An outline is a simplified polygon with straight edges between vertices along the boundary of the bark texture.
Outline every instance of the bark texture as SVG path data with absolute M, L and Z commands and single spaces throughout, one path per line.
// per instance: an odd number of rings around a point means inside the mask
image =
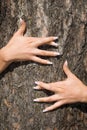
M 33 99 L 42 96 L 49 95 L 52 93 L 46 92 L 47 93 L 33 91 L 33 87 L 35 86 L 34 82 L 39 80 L 47 82 L 51 82 L 65 79 L 65 75 L 62 68 L 63 64 L 66 59 L 68 60 L 69 66 L 73 73 L 77 75 L 86 85 L 87 83 L 87 0 L 0 0 L 0 47 L 2 47 L 8 42 L 12 35 L 17 29 L 19 25 L 19 17 L 23 17 L 27 23 L 27 35 L 36 36 L 50 36 L 54 35 L 59 37 L 59 48 L 47 47 L 48 46 L 42 47 L 48 50 L 58 50 L 62 55 L 61 57 L 51 58 L 47 59 L 51 60 L 54 64 L 50 66 L 46 66 L 30 62 L 13 63 L 9 67 L 4 73 L 0 75 L 0 130 L 87 130 L 87 104 L 79 104 L 67 105 L 63 106 L 56 110 L 50 113 L 43 113 L 42 110 L 47 106 L 51 104 L 43 104 L 33 103 Z

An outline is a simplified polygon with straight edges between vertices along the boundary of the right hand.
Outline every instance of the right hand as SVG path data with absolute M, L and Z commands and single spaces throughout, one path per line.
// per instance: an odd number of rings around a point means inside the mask
M 82 83 L 83 82 L 79 80 L 81 79 L 79 79 L 72 73 L 68 67 L 67 62 L 67 60 L 64 64 L 63 69 L 65 73 L 67 76 L 67 77 L 64 81 L 60 81 L 51 83 L 46 83 L 39 81 L 34 83 L 38 84 L 37 85 L 37 86 L 33 88 L 39 90 L 43 90 L 45 89 L 53 92 L 55 93 L 51 96 L 47 97 L 43 97 L 35 99 L 33 100 L 36 102 L 54 102 L 54 104 L 46 108 L 44 108 L 46 109 L 42 111 L 45 112 L 53 110 L 65 104 L 67 104 L 79 102 L 86 102 L 87 104 L 87 86 Z

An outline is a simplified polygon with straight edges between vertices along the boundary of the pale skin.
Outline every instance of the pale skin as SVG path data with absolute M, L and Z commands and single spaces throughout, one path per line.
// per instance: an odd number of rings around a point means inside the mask
M 38 47 L 44 45 L 49 44 L 47 45 L 51 45 L 56 47 L 59 45 L 53 41 L 59 38 L 55 37 L 48 37 L 42 38 L 34 37 L 30 37 L 24 36 L 24 34 L 26 27 L 26 23 L 21 19 L 20 18 L 20 23 L 21 25 L 17 32 L 16 32 L 8 43 L 7 45 L 0 49 L 0 72 L 4 71 L 8 66 L 10 64 L 13 62 L 20 61 L 30 61 L 28 60 L 36 62 L 43 64 L 51 64 L 53 63 L 48 60 L 45 60 L 41 58 L 37 57 L 40 56 L 54 56 L 61 55 L 57 52 L 49 51 L 39 49 Z
M 63 66 L 63 69 L 67 77 L 64 81 L 60 81 L 52 83 L 46 83 L 39 81 L 34 82 L 38 85 L 37 86 L 33 88 L 37 90 L 41 90 L 45 89 L 53 92 L 55 93 L 51 96 L 45 97 L 34 99 L 35 102 L 54 102 L 53 105 L 51 105 L 43 110 L 43 112 L 47 112 L 55 109 L 65 104 L 69 104 L 78 102 L 82 102 L 83 104 L 83 102 L 87 103 L 87 86 L 82 83 L 73 73 L 69 70 L 67 61 L 66 61 Z
M 37 57 L 40 56 L 54 56 L 61 55 L 57 52 L 49 51 L 39 49 L 38 47 L 46 44 L 51 45 L 57 47 L 58 45 L 53 41 L 59 38 L 55 37 L 50 37 L 42 38 L 32 37 L 28 37 L 24 36 L 24 33 L 26 28 L 26 24 L 21 18 L 20 23 L 21 21 L 21 25 L 17 32 L 16 32 L 8 43 L 7 45 L 0 49 L 0 73 L 4 71 L 12 62 L 21 61 L 28 61 L 28 60 L 36 62 L 43 64 L 51 64 L 53 63 L 48 60 L 45 60 L 41 58 Z M 60 81 L 53 83 L 45 83 L 40 81 L 36 82 L 34 82 L 38 85 L 33 89 L 39 89 L 41 90 L 46 89 L 51 91 L 54 92 L 54 95 L 48 97 L 44 97 L 36 99 L 33 100 L 36 102 L 54 102 L 54 104 L 50 106 L 43 110 L 43 112 L 45 112 L 53 110 L 65 104 L 73 103 L 78 102 L 87 102 L 87 89 L 86 85 L 85 85 L 70 71 L 68 67 L 67 62 L 65 62 L 63 68 L 64 71 L 67 76 L 67 77 L 64 81 Z

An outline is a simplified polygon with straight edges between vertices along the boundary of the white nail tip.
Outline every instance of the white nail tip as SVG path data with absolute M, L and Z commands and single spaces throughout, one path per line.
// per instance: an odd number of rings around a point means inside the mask
M 47 112 L 46 108 L 44 111 L 43 109 L 43 113 Z
M 54 37 L 54 40 L 57 40 L 58 38 L 59 37 Z
M 38 81 L 34 81 L 36 82 L 34 83 L 38 85 L 40 83 Z
M 53 42 L 50 44 L 56 47 L 58 47 L 58 44 L 54 42 Z
M 67 59 L 65 62 L 66 67 L 68 64 Z
M 39 99 L 35 99 L 32 101 L 37 102 L 39 101 Z
M 48 61 L 47 64 L 54 64 L 52 62 Z
M 38 90 L 40 88 L 37 87 L 33 87 L 33 89 Z
M 20 22 L 23 22 L 23 20 L 24 19 L 20 18 Z
M 54 55 L 62 55 L 58 52 L 54 52 Z

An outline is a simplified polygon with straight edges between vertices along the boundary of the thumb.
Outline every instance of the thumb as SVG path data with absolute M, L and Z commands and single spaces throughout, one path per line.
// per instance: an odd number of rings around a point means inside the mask
M 26 24 L 24 20 L 20 18 L 20 22 L 21 26 L 20 27 L 16 33 L 16 34 L 21 35 L 23 35 L 25 31 L 26 27 Z
M 72 74 L 69 68 L 68 69 L 68 64 L 67 60 L 66 60 L 63 66 L 63 69 L 65 73 L 67 76 L 68 77 Z

